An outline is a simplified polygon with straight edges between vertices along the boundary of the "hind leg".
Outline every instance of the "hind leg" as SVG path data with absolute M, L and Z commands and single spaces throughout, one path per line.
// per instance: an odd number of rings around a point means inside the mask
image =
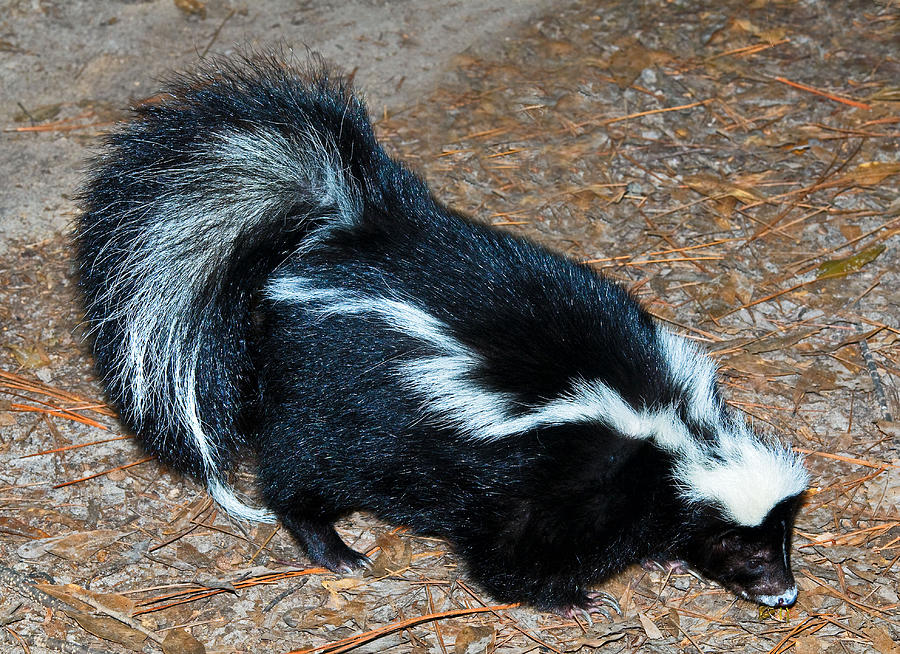
M 351 507 L 340 506 L 326 499 L 327 495 L 313 484 L 301 484 L 296 480 L 316 480 L 323 476 L 313 461 L 286 453 L 285 449 L 303 450 L 302 444 L 284 440 L 266 440 L 261 438 L 270 431 L 260 431 L 258 480 L 267 505 L 278 515 L 284 525 L 315 565 L 325 567 L 335 572 L 344 573 L 369 564 L 368 558 L 347 546 L 334 530 L 333 523 L 336 518 L 348 511 Z
M 369 559 L 363 554 L 352 549 L 343 542 L 334 529 L 331 521 L 317 518 L 300 517 L 294 512 L 282 516 L 282 522 L 301 545 L 311 560 L 316 564 L 338 573 L 348 573 L 355 569 L 369 565 Z

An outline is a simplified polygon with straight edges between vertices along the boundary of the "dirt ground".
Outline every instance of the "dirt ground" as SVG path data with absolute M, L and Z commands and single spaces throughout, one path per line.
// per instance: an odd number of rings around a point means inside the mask
M 0 651 L 131 652 L 481 652 L 692 652 L 900 653 L 900 428 L 900 307 L 898 251 L 900 228 L 900 8 L 895 1 L 606 1 L 452 4 L 359 2 L 351 3 L 206 3 L 206 16 L 186 13 L 197 2 L 8 2 L 0 5 L 0 223 L 4 232 L 0 287 Z M 72 216 L 80 163 L 127 102 L 151 95 L 155 77 L 210 53 L 228 53 L 238 43 L 262 46 L 305 41 L 348 70 L 368 98 L 384 143 L 426 176 L 438 196 L 452 206 L 584 260 L 630 287 L 659 319 L 702 343 L 718 361 L 729 401 L 804 454 L 814 479 L 798 521 L 792 556 L 801 597 L 791 610 L 764 611 L 695 576 L 631 568 L 602 586 L 620 601 L 624 614 L 590 624 L 522 608 L 498 608 L 468 577 L 446 545 L 357 513 L 337 525 L 346 542 L 377 559 L 373 571 L 343 578 L 310 567 L 283 529 L 229 522 L 195 484 L 148 460 L 106 407 L 83 342 L 65 227 Z M 252 490 L 250 467 L 237 480 Z

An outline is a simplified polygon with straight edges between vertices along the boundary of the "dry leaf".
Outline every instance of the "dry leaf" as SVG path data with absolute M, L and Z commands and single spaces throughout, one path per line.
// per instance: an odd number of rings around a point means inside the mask
M 394 574 L 409 567 L 411 562 L 412 556 L 411 546 L 407 539 L 401 538 L 394 534 L 383 534 L 376 542 L 380 549 L 379 553 L 370 569 L 366 571 L 366 576 L 382 577 Z
M 39 343 L 34 343 L 24 346 L 15 346 L 7 345 L 6 347 L 11 353 L 18 364 L 23 368 L 32 369 L 41 368 L 47 366 L 51 363 L 50 359 L 43 345 Z
M 72 517 L 57 510 L 49 508 L 44 508 L 40 506 L 34 506 L 32 507 L 24 507 L 18 511 L 19 515 L 26 514 L 51 522 L 63 525 L 73 530 L 77 530 L 83 524 Z M 56 538 L 64 537 L 64 534 Z
M 731 196 L 744 203 L 752 203 L 766 198 L 750 186 L 739 185 L 711 175 L 700 174 L 685 177 L 683 181 L 690 188 L 704 195 L 712 197 L 717 196 Z
M 56 585 L 40 583 L 34 586 L 40 590 L 76 608 L 87 611 L 93 609 L 93 605 L 87 602 L 92 601 L 103 607 L 129 617 L 133 614 L 135 607 L 135 602 L 127 597 L 112 593 L 99 593 L 88 590 L 74 584 Z
M 0 427 L 10 427 L 16 425 L 17 421 L 15 413 L 14 413 L 7 409 L 0 407 Z M 10 445 L 11 441 L 7 441 L 6 446 L 7 448 Z
M 856 222 L 842 222 L 838 224 L 839 230 L 846 240 L 851 240 L 857 238 L 862 234 L 862 227 Z
M 357 587 L 364 583 L 361 579 L 353 577 L 341 577 L 343 578 L 329 579 L 322 580 L 322 586 L 332 594 L 336 594 L 339 592 L 349 590 Z
M 118 621 L 113 618 L 105 616 L 95 616 L 75 611 L 65 612 L 71 617 L 86 631 L 100 638 L 118 643 L 136 652 L 142 652 L 147 636 L 143 633 Z
M 199 0 L 174 0 L 175 6 L 183 12 L 187 14 L 200 16 L 198 17 L 206 19 L 206 4 Z
M 641 629 L 641 625 L 635 621 L 620 621 L 615 623 L 603 624 L 596 623 L 590 629 L 587 634 L 565 649 L 566 652 L 576 652 L 586 648 L 601 648 L 605 645 L 620 640 L 625 637 L 628 631 Z
M 877 185 L 887 177 L 900 173 L 900 163 L 878 162 L 867 162 L 859 165 L 852 171 L 840 178 L 840 182 L 853 183 L 865 186 Z
M 712 207 L 715 212 L 713 217 L 718 227 L 724 230 L 728 230 L 734 228 L 731 219 L 740 200 L 732 194 L 725 197 L 716 199 L 712 203 Z
M 211 565 L 211 561 L 209 557 L 199 552 L 196 547 L 185 540 L 180 540 L 175 550 L 175 558 L 182 562 L 199 569 L 208 569 Z
M 823 262 L 817 269 L 816 277 L 821 278 L 836 277 L 845 275 L 859 270 L 865 265 L 876 259 L 887 247 L 882 244 L 867 249 L 846 258 Z
M 162 534 L 169 535 L 178 533 L 190 527 L 192 522 L 211 505 L 211 501 L 208 496 L 200 495 L 196 499 L 186 506 L 180 506 L 174 516 L 170 517 L 167 525 Z
M 794 388 L 793 397 L 794 410 L 796 411 L 806 393 L 811 392 L 821 393 L 823 391 L 836 389 L 836 374 L 832 371 L 823 369 L 814 365 L 806 369 L 799 378 Z
M 862 630 L 871 640 L 879 654 L 900 654 L 900 646 L 891 636 L 884 627 L 873 626 Z
M 643 612 L 639 612 L 638 617 L 646 635 L 650 640 L 660 639 L 664 637 L 664 635 L 654 622 Z
M 668 54 L 647 48 L 635 38 L 629 37 L 619 44 L 620 49 L 609 59 L 607 67 L 611 75 L 621 87 L 631 86 L 644 69 L 665 61 L 671 58 Z
M 735 28 L 744 31 L 769 43 L 775 43 L 784 39 L 788 32 L 787 28 L 762 28 L 747 19 L 741 18 L 735 18 L 732 23 Z
M 43 105 L 29 109 L 27 113 L 23 112 L 16 113 L 13 117 L 13 122 L 20 122 L 31 121 L 38 123 L 51 120 L 58 115 L 62 107 L 62 103 L 55 103 L 53 104 Z M 0 52 L 4 49 L 0 47 Z
M 13 517 L 0 517 L 0 533 L 5 533 L 28 538 L 38 539 L 51 537 L 48 533 L 39 528 L 33 527 Z
M 284 614 L 283 621 L 293 628 L 315 630 L 327 625 L 338 627 L 350 620 L 359 628 L 363 628 L 366 623 L 366 603 L 358 601 L 344 602 L 340 609 L 320 608 L 311 610 L 305 609 L 293 609 Z
M 161 645 L 164 654 L 205 654 L 205 647 L 184 629 L 172 629 L 167 634 Z
M 751 354 L 758 354 L 766 352 L 782 350 L 794 345 L 812 335 L 822 331 L 820 327 L 799 330 L 782 335 L 772 334 L 765 337 L 756 342 L 748 344 L 743 350 Z
M 92 555 L 96 551 L 117 541 L 122 537 L 123 533 L 117 530 L 102 529 L 92 531 L 71 533 L 33 541 L 19 547 L 16 552 L 24 558 L 29 559 L 37 558 L 48 552 L 72 561 L 83 561 Z
M 774 377 L 792 375 L 800 373 L 804 368 L 795 362 L 789 363 L 781 363 L 765 359 L 745 352 L 741 352 L 724 358 L 720 361 L 724 371 L 732 370 L 743 375 L 754 375 L 766 377 Z
M 457 633 L 454 645 L 454 650 L 455 654 L 478 654 L 486 651 L 494 640 L 495 632 L 493 628 L 488 626 L 481 626 L 477 627 L 468 625 L 461 628 Z
M 794 650 L 795 654 L 818 654 L 823 651 L 822 643 L 819 639 L 811 635 L 799 637 L 795 642 Z

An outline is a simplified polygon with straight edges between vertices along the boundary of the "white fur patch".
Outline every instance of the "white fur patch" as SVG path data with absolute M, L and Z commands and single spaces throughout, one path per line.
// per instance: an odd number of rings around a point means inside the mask
M 402 383 L 423 399 L 423 409 L 441 424 L 451 426 L 475 439 L 494 440 L 526 432 L 536 428 L 576 422 L 599 421 L 635 438 L 648 438 L 657 430 L 664 432 L 663 441 L 680 441 L 690 438 L 686 433 L 668 433 L 679 428 L 673 414 L 633 410 L 617 391 L 598 381 L 576 381 L 569 393 L 515 415 L 516 398 L 513 394 L 489 389 L 475 381 L 474 374 L 482 364 L 481 356 L 452 336 L 448 327 L 435 317 L 403 299 L 365 295 L 351 290 L 315 287 L 312 280 L 299 277 L 280 277 L 267 284 L 265 292 L 269 300 L 304 303 L 320 320 L 338 314 L 369 314 L 379 317 L 389 327 L 432 346 L 439 353 L 410 359 L 397 364 Z
M 302 303 L 321 320 L 336 314 L 369 314 L 382 320 L 387 326 L 433 347 L 437 352 L 396 363 L 401 382 L 422 400 L 423 411 L 439 424 L 449 426 L 477 440 L 495 440 L 554 425 L 594 422 L 603 424 L 630 438 L 653 440 L 659 447 L 673 454 L 676 461 L 675 476 L 687 501 L 717 504 L 728 518 L 741 525 L 757 526 L 778 502 L 805 490 L 809 477 L 799 458 L 780 446 L 765 444 L 742 423 L 731 420 L 715 401 L 715 370 L 710 361 L 685 340 L 661 329 L 659 339 L 673 382 L 686 394 L 689 416 L 709 426 L 717 437 L 711 444 L 694 437 L 673 407 L 634 408 L 614 389 L 598 380 L 573 379 L 570 391 L 519 413 L 514 394 L 485 388 L 474 374 L 483 363 L 480 355 L 456 339 L 444 323 L 404 298 L 367 295 L 349 289 L 317 288 L 312 280 L 300 277 L 282 277 L 269 282 L 265 292 L 269 300 Z
M 657 325 L 657 341 L 665 362 L 670 381 L 687 394 L 689 415 L 697 422 L 713 425 L 719 421 L 719 408 L 715 399 L 716 370 L 710 358 L 704 354 L 690 341 L 662 327 Z
M 207 485 L 208 493 L 218 505 L 229 515 L 236 518 L 255 522 L 270 523 L 278 522 L 275 514 L 267 510 L 251 507 L 239 499 L 231 488 L 217 478 L 210 478 Z
M 717 504 L 731 520 L 740 525 L 749 526 L 759 525 L 775 505 L 787 498 L 803 492 L 808 486 L 809 476 L 800 458 L 782 446 L 763 444 L 757 436 L 733 432 L 720 434 L 714 448 L 698 448 L 685 457 L 678 459 L 675 474 L 682 486 L 682 493 L 692 502 Z
M 796 586 L 793 586 L 780 595 L 761 595 L 754 598 L 755 600 L 764 605 L 772 607 L 785 606 L 790 606 L 796 601 L 798 594 L 798 590 Z

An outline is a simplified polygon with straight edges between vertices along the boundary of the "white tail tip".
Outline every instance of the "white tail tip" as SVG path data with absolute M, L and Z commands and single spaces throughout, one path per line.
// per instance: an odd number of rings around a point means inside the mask
M 227 514 L 235 518 L 254 522 L 269 523 L 278 522 L 275 514 L 267 510 L 248 506 L 239 500 L 232 489 L 218 479 L 212 478 L 207 482 L 207 490 L 213 499 Z

